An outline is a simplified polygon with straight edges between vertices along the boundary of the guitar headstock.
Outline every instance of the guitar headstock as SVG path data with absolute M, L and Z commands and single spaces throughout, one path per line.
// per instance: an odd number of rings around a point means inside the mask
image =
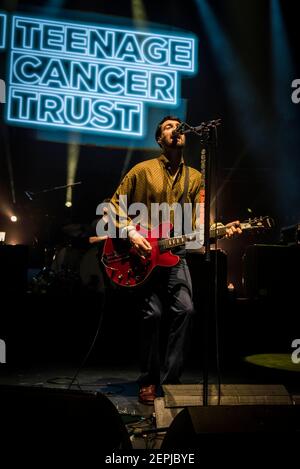
M 250 218 L 243 223 L 241 224 L 243 225 L 245 224 L 247 229 L 269 229 L 273 228 L 275 224 L 274 219 L 268 216 L 262 216 L 258 217 Z

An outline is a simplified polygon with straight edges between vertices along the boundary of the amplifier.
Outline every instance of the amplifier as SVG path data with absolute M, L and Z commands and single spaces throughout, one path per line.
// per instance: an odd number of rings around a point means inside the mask
M 298 298 L 299 294 L 299 282 L 297 273 L 300 265 L 300 244 L 296 246 L 270 245 L 255 244 L 247 247 L 243 259 L 243 284 L 246 296 L 249 298 L 280 298 L 285 299 Z
M 280 232 L 280 243 L 286 245 L 300 245 L 300 223 L 299 223 L 285 227 L 282 228 Z

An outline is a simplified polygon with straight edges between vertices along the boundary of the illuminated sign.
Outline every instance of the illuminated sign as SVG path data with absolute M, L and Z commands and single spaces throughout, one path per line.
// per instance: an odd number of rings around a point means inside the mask
M 7 121 L 24 125 L 77 130 L 119 136 L 144 137 L 143 125 L 147 106 L 158 106 L 177 107 L 180 99 L 179 90 L 180 74 L 195 74 L 195 39 L 191 36 L 160 34 L 112 27 L 28 17 L 19 15 L 12 18 L 11 48 L 7 113 Z
M 3 48 L 1 49 L 5 48 L 6 38 L 6 15 L 1 13 L 0 16 L 0 49 Z

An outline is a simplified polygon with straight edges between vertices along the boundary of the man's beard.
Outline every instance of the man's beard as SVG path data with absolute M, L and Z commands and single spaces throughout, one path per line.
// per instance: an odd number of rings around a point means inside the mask
M 167 141 L 164 142 L 166 147 L 169 148 L 179 148 L 179 149 L 184 147 L 184 143 L 176 138 L 171 138 L 171 142 L 170 143 Z

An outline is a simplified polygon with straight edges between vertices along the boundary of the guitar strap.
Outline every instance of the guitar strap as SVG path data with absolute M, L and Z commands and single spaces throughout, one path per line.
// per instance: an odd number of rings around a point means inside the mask
M 181 206 L 182 210 L 182 227 L 184 227 L 184 204 L 186 201 L 188 192 L 189 178 L 189 167 L 185 165 L 185 167 L 184 165 L 185 170 L 184 191 L 183 191 L 182 195 L 178 201 L 178 202 Z M 170 235 L 171 237 L 175 235 L 174 231 L 174 227 L 173 227 L 170 233 Z
M 188 192 L 189 178 L 189 167 L 187 166 L 185 166 L 185 175 L 184 186 L 184 190 L 182 195 L 179 201 L 180 204 L 182 209 L 182 227 L 184 227 L 184 204 L 186 201 Z
M 189 175 L 189 167 L 187 166 L 185 166 L 185 174 L 184 187 L 184 191 L 181 198 L 180 199 L 180 204 L 183 211 L 185 201 L 186 201 L 188 191 Z

